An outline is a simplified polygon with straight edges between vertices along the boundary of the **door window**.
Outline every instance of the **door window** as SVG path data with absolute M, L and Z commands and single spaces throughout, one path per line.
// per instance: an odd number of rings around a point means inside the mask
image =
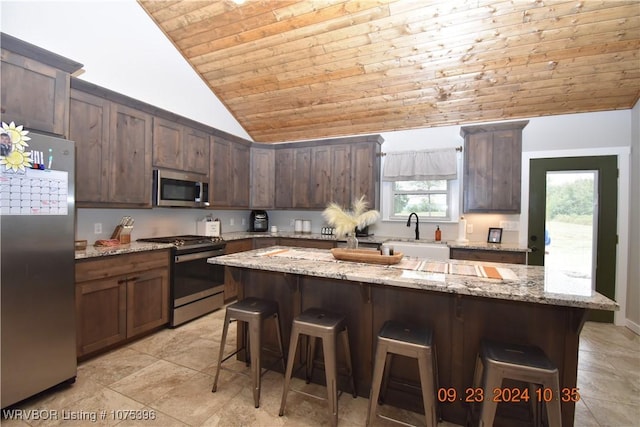
M 597 171 L 548 171 L 546 175 L 545 255 L 545 265 L 549 271 L 558 272 L 564 279 L 552 280 L 555 292 L 564 292 L 581 295 L 591 295 L 595 287 L 595 261 L 597 250 Z

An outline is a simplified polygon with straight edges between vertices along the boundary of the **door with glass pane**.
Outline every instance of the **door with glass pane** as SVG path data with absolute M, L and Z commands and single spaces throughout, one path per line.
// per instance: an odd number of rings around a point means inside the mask
M 615 272 L 617 236 L 617 156 L 600 156 L 544 159 L 532 159 L 530 166 L 529 235 L 528 244 L 532 251 L 529 256 L 529 265 L 545 265 L 547 283 L 553 285 L 550 291 L 588 295 L 594 290 L 610 298 L 615 298 Z M 596 312 L 591 316 L 592 320 L 613 321 L 613 312 Z

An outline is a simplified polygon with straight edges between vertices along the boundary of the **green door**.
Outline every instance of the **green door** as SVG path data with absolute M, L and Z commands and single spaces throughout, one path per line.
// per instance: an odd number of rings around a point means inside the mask
M 590 288 L 595 282 L 595 290 L 611 299 L 615 299 L 617 229 L 617 201 L 618 181 L 617 156 L 596 156 L 592 157 L 573 157 L 532 159 L 530 163 L 528 245 L 532 251 L 529 255 L 529 265 L 551 265 L 553 256 L 574 276 L 575 280 L 567 281 L 566 287 L 587 281 Z M 591 311 L 589 320 L 613 322 L 613 312 Z M 561 288 L 565 283 L 557 283 Z

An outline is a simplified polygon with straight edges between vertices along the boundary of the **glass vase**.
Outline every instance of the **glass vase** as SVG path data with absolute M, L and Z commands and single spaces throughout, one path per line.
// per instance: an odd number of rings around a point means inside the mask
M 351 235 L 348 235 L 346 241 L 347 245 L 347 249 L 357 249 L 358 247 L 358 240 L 353 234 L 349 234 Z

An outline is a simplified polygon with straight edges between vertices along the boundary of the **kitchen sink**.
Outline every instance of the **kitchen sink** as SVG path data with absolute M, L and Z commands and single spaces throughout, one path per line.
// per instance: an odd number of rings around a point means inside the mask
M 382 244 L 385 246 L 392 246 L 395 252 L 400 252 L 407 256 L 440 260 L 450 260 L 449 252 L 449 248 L 445 243 L 440 243 L 413 241 L 389 241 Z

